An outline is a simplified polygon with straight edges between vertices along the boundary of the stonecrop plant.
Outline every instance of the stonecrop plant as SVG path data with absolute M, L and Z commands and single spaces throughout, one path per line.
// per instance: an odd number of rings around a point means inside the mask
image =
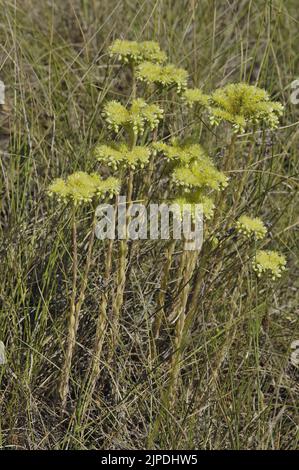
M 257 239 L 262 239 L 266 236 L 267 232 L 267 229 L 263 222 L 260 218 L 251 218 L 245 215 L 242 215 L 238 220 L 236 223 L 236 227 L 239 233 L 249 238 L 254 237 Z
M 155 129 L 159 122 L 163 116 L 163 111 L 157 104 L 148 104 L 141 98 L 133 100 L 128 110 L 120 103 L 116 101 L 111 101 L 106 104 L 103 111 L 103 115 L 108 123 L 108 127 L 117 133 L 122 126 L 131 132 L 132 130 L 134 135 L 144 132 L 145 125 L 148 124 L 151 130 Z
M 112 61 L 122 67 L 128 67 L 131 79 L 131 86 L 126 96 L 119 101 L 107 99 L 103 104 L 102 113 L 107 139 L 96 143 L 93 152 L 94 167 L 91 174 L 79 171 L 65 178 L 59 177 L 50 184 L 48 193 L 70 209 L 73 240 L 72 271 L 73 275 L 66 348 L 59 389 L 63 409 L 65 409 L 69 395 L 73 356 L 80 316 L 93 254 L 95 218 L 94 214 L 86 258 L 83 278 L 78 280 L 77 223 L 77 211 L 95 211 L 96 202 L 115 197 L 115 214 L 119 209 L 119 196 L 126 195 L 126 227 L 131 220 L 130 209 L 134 201 L 174 204 L 178 211 L 177 215 L 180 219 L 186 207 L 190 212 L 193 223 L 197 204 L 203 209 L 204 229 L 202 248 L 187 249 L 188 240 L 156 241 L 156 250 L 162 250 L 164 263 L 157 293 L 150 299 L 155 301 L 155 313 L 151 318 L 152 326 L 149 339 L 149 354 L 154 364 L 159 362 L 161 339 L 166 332 L 170 353 L 168 357 L 168 378 L 165 382 L 160 413 L 152 429 L 150 439 L 154 439 L 163 415 L 163 410 L 174 407 L 179 390 L 182 359 L 185 351 L 185 342 L 199 314 L 198 300 L 205 281 L 206 268 L 210 254 L 233 246 L 234 242 L 246 247 L 247 253 L 242 260 L 242 274 L 246 268 L 258 282 L 267 282 L 268 273 L 272 281 L 280 277 L 286 268 L 286 260 L 283 254 L 263 248 L 269 243 L 267 227 L 251 207 L 247 211 L 253 215 L 231 214 L 250 178 L 238 157 L 239 136 L 246 130 L 271 130 L 278 126 L 283 107 L 279 102 L 272 101 L 267 91 L 246 83 L 232 83 L 206 94 L 200 88 L 188 87 L 188 72 L 170 63 L 158 44 L 152 41 L 137 42 L 117 39 L 108 49 Z M 126 288 L 130 289 L 130 266 L 140 250 L 140 245 L 133 242 L 130 250 L 128 238 L 105 241 L 105 255 L 102 293 L 98 301 L 98 316 L 93 351 L 84 382 L 86 402 L 77 417 L 81 420 L 90 405 L 90 401 L 101 374 L 100 364 L 105 346 L 110 369 L 117 365 L 117 349 L 122 340 L 122 318 L 126 296 Z M 195 122 L 201 112 L 215 127 L 222 123 L 226 131 L 221 135 L 224 155 L 220 163 L 212 149 L 207 152 L 204 138 L 200 139 L 195 127 L 187 126 L 172 134 L 170 106 L 184 109 L 183 117 L 193 113 Z M 254 146 L 242 150 L 250 162 L 254 161 Z M 243 171 L 241 181 L 236 182 L 232 168 Z M 216 273 L 221 270 L 222 262 L 220 254 L 214 267 Z M 169 92 L 172 98 L 167 100 Z
M 83 303 L 88 280 L 89 271 L 91 266 L 95 232 L 95 218 L 93 215 L 91 232 L 89 238 L 87 255 L 85 261 L 84 274 L 80 284 L 78 277 L 78 250 L 77 227 L 77 216 L 78 206 L 90 204 L 93 206 L 95 202 L 99 201 L 107 195 L 110 199 L 120 191 L 120 184 L 118 179 L 114 177 L 110 177 L 103 179 L 99 174 L 95 173 L 89 174 L 82 171 L 78 171 L 68 176 L 65 180 L 61 178 L 57 178 L 49 185 L 48 192 L 49 196 L 56 197 L 58 202 L 70 206 L 72 223 L 72 242 L 73 246 L 72 255 L 72 290 L 70 298 L 70 305 L 68 317 L 67 336 L 67 342 L 59 385 L 59 395 L 61 400 L 62 410 L 66 408 L 72 362 L 76 341 L 80 318 L 81 308 Z
M 116 56 L 121 63 L 126 64 L 133 64 L 135 65 L 146 61 L 150 61 L 152 63 L 162 63 L 167 60 L 167 56 L 165 52 L 161 51 L 160 47 L 158 43 L 154 41 L 146 41 L 140 42 L 124 40 L 118 40 L 120 39 L 114 41 L 112 45 L 109 48 L 109 53 L 111 57 Z
M 255 126 L 260 127 L 263 125 L 271 129 L 277 128 L 279 123 L 279 118 L 283 112 L 283 106 L 278 102 L 271 101 L 267 91 L 252 85 L 244 83 L 230 84 L 211 93 L 210 106 L 210 120 L 213 125 L 218 125 L 223 121 L 227 121 L 233 125 L 234 132 L 243 133 L 249 127 Z
M 286 261 L 285 257 L 281 254 L 275 251 L 269 250 L 257 250 L 253 263 L 253 268 L 256 272 L 258 277 L 260 277 L 264 274 L 268 274 L 272 277 L 272 281 L 281 276 L 286 267 Z
M 164 88 L 175 87 L 178 93 L 185 89 L 187 85 L 188 73 L 183 69 L 175 67 L 173 64 L 169 64 L 165 65 L 155 64 L 151 62 L 142 62 L 137 68 L 136 76 L 138 80 L 143 81 L 147 84 L 153 84 L 162 89 Z
M 66 203 L 69 201 L 76 206 L 86 202 L 92 202 L 93 197 L 98 197 L 99 199 L 108 193 L 110 198 L 115 194 L 119 192 L 119 182 L 117 178 L 111 177 L 103 179 L 97 173 L 90 174 L 80 171 L 68 176 L 66 180 L 59 178 L 55 179 L 49 186 L 48 193 L 51 196 L 57 196 L 58 201 Z

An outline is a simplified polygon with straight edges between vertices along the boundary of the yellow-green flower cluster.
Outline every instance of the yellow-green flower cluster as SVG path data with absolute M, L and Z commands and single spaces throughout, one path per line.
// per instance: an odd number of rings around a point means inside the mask
M 201 193 L 201 191 L 195 191 L 194 193 L 190 193 L 190 195 L 178 197 L 171 202 L 178 205 L 180 218 L 182 216 L 184 211 L 191 209 L 191 217 L 195 219 L 195 208 L 197 204 L 200 204 L 202 209 L 203 214 L 208 220 L 212 218 L 214 213 L 215 206 L 213 200 L 209 197 Z
M 255 257 L 253 261 L 253 268 L 257 274 L 258 277 L 260 277 L 264 274 L 270 274 L 273 280 L 277 278 L 281 277 L 282 273 L 286 268 L 286 261 L 285 257 L 281 254 L 275 251 L 267 250 L 258 250 Z
M 181 143 L 176 140 L 172 140 L 171 146 L 163 142 L 155 142 L 152 146 L 155 152 L 163 154 L 168 162 L 175 162 L 179 164 L 183 165 L 187 167 L 191 164 L 199 161 L 202 162 L 213 165 L 211 159 L 207 156 L 205 151 L 202 146 L 198 144 L 188 143 Z
M 116 101 L 109 101 L 104 107 L 103 114 L 108 124 L 109 128 L 115 130 L 113 131 L 118 132 L 121 126 L 133 128 L 134 134 L 143 133 L 145 125 L 148 124 L 151 130 L 155 129 L 163 117 L 163 110 L 157 104 L 148 104 L 141 98 L 133 100 L 131 106 L 127 109 L 120 103 Z
M 173 139 L 172 145 L 168 145 L 162 142 L 157 142 L 152 145 L 155 152 L 163 154 L 169 162 L 174 162 L 176 166 L 172 174 L 172 179 L 175 185 L 182 188 L 187 193 L 195 188 L 207 187 L 216 190 L 220 190 L 224 188 L 228 185 L 228 179 L 225 174 L 217 170 L 213 162 L 206 153 L 201 145 L 192 143 L 181 143 Z
M 51 196 L 56 195 L 59 201 L 67 202 L 72 201 L 76 206 L 85 202 L 91 202 L 95 196 L 102 197 L 107 193 L 111 197 L 119 192 L 120 188 L 119 180 L 117 178 L 111 177 L 104 180 L 98 175 L 94 173 L 90 174 L 80 171 L 78 171 L 70 175 L 64 180 L 60 178 L 55 179 L 50 185 L 48 189 L 48 194 Z
M 212 125 L 217 125 L 223 121 L 230 122 L 236 132 L 244 132 L 248 126 L 257 125 L 265 125 L 270 128 L 276 128 L 279 124 L 279 116 L 281 116 L 283 111 L 283 106 L 278 102 L 271 101 L 268 93 L 263 89 L 243 83 L 230 84 L 216 90 L 211 96 L 210 118 Z
M 135 146 L 131 151 L 125 143 L 120 144 L 102 145 L 97 146 L 95 150 L 95 156 L 97 160 L 108 165 L 110 167 L 115 170 L 120 166 L 124 167 L 128 167 L 134 170 L 139 167 L 139 168 L 143 168 L 149 162 L 150 154 L 150 148 L 143 146 Z
M 130 114 L 128 110 L 118 101 L 112 100 L 105 104 L 103 111 L 103 115 L 108 123 L 108 127 L 116 132 L 118 132 L 121 126 L 126 125 L 130 120 Z
M 135 65 L 145 61 L 150 61 L 156 63 L 162 63 L 166 61 L 167 57 L 165 52 L 161 51 L 160 47 L 158 43 L 153 41 L 145 41 L 141 42 L 117 39 L 113 42 L 109 48 L 109 52 L 110 56 L 117 56 L 120 62 L 126 64 L 130 63 Z
M 188 75 L 187 71 L 181 68 L 177 68 L 172 64 L 162 65 L 158 64 L 154 64 L 150 62 L 144 62 L 137 67 L 136 74 L 136 78 L 149 84 L 152 83 L 164 88 L 166 87 L 175 86 L 178 92 L 186 88 L 187 84 Z
M 182 166 L 175 168 L 172 174 L 172 179 L 175 185 L 182 188 L 185 192 L 189 192 L 195 188 L 200 188 L 207 187 L 218 191 L 224 189 L 228 184 L 228 180 L 226 176 L 222 172 L 218 171 L 211 161 L 202 160 L 194 163 L 188 167 Z
M 236 223 L 236 228 L 239 233 L 246 236 L 248 238 L 254 237 L 257 239 L 262 239 L 266 236 L 267 232 L 267 229 L 263 222 L 260 218 L 251 218 L 245 215 L 244 215 L 240 217 Z
M 209 105 L 209 95 L 204 94 L 201 89 L 197 88 L 192 89 L 188 87 L 182 94 L 182 98 L 185 103 L 190 107 L 192 107 L 196 104 L 203 107 L 208 107 Z

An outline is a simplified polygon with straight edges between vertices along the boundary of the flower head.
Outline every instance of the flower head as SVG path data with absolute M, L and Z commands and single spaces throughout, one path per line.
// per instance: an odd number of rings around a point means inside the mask
M 168 161 L 174 163 L 175 167 L 172 174 L 172 179 L 175 185 L 182 188 L 185 192 L 189 192 L 199 188 L 208 187 L 216 190 L 220 190 L 226 187 L 228 183 L 228 178 L 221 172 L 217 170 L 212 160 L 207 154 L 201 145 L 186 141 L 184 143 L 173 139 L 172 145 L 168 145 L 162 142 L 157 142 L 152 145 L 155 151 L 165 156 Z
M 128 127 L 132 127 L 135 134 L 143 132 L 146 123 L 148 124 L 151 130 L 152 130 L 156 127 L 163 116 L 163 111 L 157 104 L 147 104 L 143 99 L 140 98 L 133 100 L 131 106 L 127 109 L 120 103 L 116 101 L 109 101 L 104 107 L 103 114 L 110 128 L 117 132 L 121 126 Z
M 64 200 L 68 197 L 69 193 L 69 189 L 67 186 L 65 181 L 61 178 L 57 178 L 53 180 L 53 182 L 49 185 L 48 189 L 48 193 L 50 196 L 54 195 L 58 195 L 59 199 Z
M 103 111 L 103 115 L 108 123 L 108 127 L 112 129 L 116 132 L 118 132 L 120 127 L 129 122 L 130 118 L 130 114 L 128 110 L 120 103 L 114 100 L 112 100 L 105 104 Z
M 172 86 L 176 86 L 178 92 L 186 88 L 188 75 L 187 71 L 181 68 L 177 68 L 172 64 L 162 65 L 158 64 L 154 64 L 150 62 L 142 62 L 137 68 L 136 76 L 138 80 L 144 81 L 147 83 L 154 83 L 159 86 L 165 88 Z
M 262 274 L 270 274 L 273 280 L 277 278 L 281 277 L 282 272 L 286 269 L 286 261 L 285 257 L 281 254 L 275 251 L 267 250 L 258 250 L 252 264 L 253 264 L 253 268 L 257 274 L 258 277 L 261 277 Z
M 120 166 L 125 167 L 129 167 L 135 169 L 139 167 L 142 168 L 148 163 L 150 156 L 150 148 L 143 146 L 135 146 L 131 151 L 126 144 L 122 143 L 123 144 L 100 145 L 96 147 L 95 151 L 95 155 L 98 161 L 105 163 L 109 166 L 116 170 Z
M 179 214 L 181 218 L 184 211 L 187 210 L 191 210 L 191 217 L 195 219 L 195 211 L 196 205 L 201 205 L 202 213 L 208 220 L 212 218 L 214 213 L 215 206 L 213 200 L 209 197 L 205 195 L 200 191 L 196 191 L 187 195 L 175 198 L 172 202 L 173 204 L 177 204 L 179 209 Z
M 98 175 L 94 173 L 90 174 L 80 171 L 78 171 L 68 176 L 65 181 L 60 178 L 54 180 L 50 185 L 48 189 L 49 196 L 56 195 L 60 201 L 61 200 L 64 202 L 72 201 L 75 205 L 84 203 L 85 202 L 91 202 L 93 197 L 98 196 L 102 197 L 108 192 L 111 196 L 119 191 L 119 181 L 115 178 L 111 177 L 104 180 Z
M 265 237 L 267 233 L 267 229 L 266 227 L 260 218 L 251 218 L 245 215 L 244 215 L 240 217 L 236 223 L 236 227 L 239 233 L 247 237 L 248 238 L 254 237 L 257 239 L 261 239 Z
M 97 185 L 96 190 L 96 195 L 102 198 L 103 197 L 107 194 L 108 194 L 110 198 L 119 193 L 120 189 L 120 183 L 119 179 L 111 176 L 103 180 Z
M 165 62 L 167 58 L 165 53 L 161 51 L 160 47 L 158 43 L 154 41 L 146 41 L 140 42 L 124 40 L 117 39 L 113 42 L 109 48 L 109 52 L 110 56 L 117 56 L 120 61 L 125 64 L 130 63 L 134 64 L 138 64 L 145 61 L 150 61 L 154 63 L 160 63 Z
M 173 181 L 176 186 L 183 188 L 185 192 L 189 192 L 196 188 L 201 188 L 208 187 L 218 191 L 225 188 L 228 184 L 228 180 L 226 176 L 221 172 L 216 169 L 212 162 L 204 161 L 200 161 L 193 164 L 189 167 L 180 166 L 174 169 L 172 176 Z
M 209 95 L 204 94 L 201 90 L 201 89 L 197 88 L 191 89 L 192 88 L 187 88 L 182 94 L 182 98 L 185 103 L 189 106 L 192 107 L 196 104 L 197 104 L 204 107 L 208 107 L 209 103 Z
M 227 121 L 231 123 L 236 132 L 244 132 L 246 127 L 254 125 L 265 125 L 270 128 L 276 128 L 279 123 L 279 118 L 283 111 L 283 106 L 278 102 L 271 101 L 268 93 L 264 90 L 255 86 L 249 85 L 245 83 L 239 83 L 235 84 L 230 84 L 216 90 L 211 96 L 210 119 L 212 124 L 217 125 L 222 121 Z
M 173 140 L 171 146 L 163 142 L 155 142 L 152 146 L 155 152 L 162 153 L 169 162 L 175 162 L 187 167 L 193 163 L 200 162 L 209 164 L 213 165 L 212 161 L 207 155 L 205 151 L 202 146 L 198 144 L 188 143 L 181 143 L 176 140 Z

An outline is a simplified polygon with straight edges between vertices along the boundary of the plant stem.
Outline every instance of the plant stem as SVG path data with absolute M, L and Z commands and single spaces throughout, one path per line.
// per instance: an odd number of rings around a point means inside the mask
M 134 172 L 130 167 L 129 171 L 126 200 L 127 203 L 126 210 L 125 229 L 126 231 L 124 239 L 120 240 L 119 249 L 119 262 L 117 276 L 117 287 L 115 296 L 112 307 L 112 343 L 111 354 L 113 355 L 115 351 L 119 328 L 120 313 L 123 303 L 126 278 L 126 274 L 128 251 L 127 230 L 130 219 L 130 213 L 132 202 L 133 188 Z M 128 140 L 130 151 L 136 146 L 137 139 L 137 135 L 134 131 L 133 127 L 128 129 Z M 133 99 L 135 98 L 136 90 L 134 67 L 132 67 L 132 75 L 133 79 L 132 90 Z
M 98 319 L 97 323 L 92 365 L 91 369 L 92 369 L 93 382 L 92 383 L 92 392 L 96 383 L 100 370 L 100 358 L 104 340 L 105 333 L 107 328 L 107 317 L 108 295 L 108 284 L 111 273 L 112 265 L 113 240 L 108 240 L 108 248 L 106 253 L 105 264 L 105 270 L 104 281 L 106 284 L 101 296 L 101 302 L 100 300 Z
M 76 300 L 77 284 L 78 262 L 77 235 L 77 223 L 76 221 L 75 206 L 73 206 L 72 219 L 72 242 L 73 248 L 72 257 L 72 292 L 70 300 L 70 306 L 68 322 L 67 345 L 59 386 L 59 394 L 61 402 L 62 411 L 64 411 L 66 406 L 67 397 L 69 390 L 69 382 L 72 358 L 75 344 L 76 330 L 77 323 L 76 318 Z
M 250 146 L 246 163 L 246 168 L 243 173 L 243 175 L 240 182 L 238 186 L 238 192 L 237 192 L 232 210 L 233 211 L 237 208 L 239 203 L 240 203 L 243 191 L 248 180 L 249 175 L 250 171 L 250 167 L 253 162 L 254 158 L 254 148 L 255 146 L 254 133 L 253 131 L 252 140 Z
M 153 338 L 158 339 L 160 331 L 162 320 L 165 316 L 164 306 L 165 300 L 165 295 L 167 290 L 172 259 L 176 244 L 176 240 L 172 240 L 168 246 L 165 255 L 166 261 L 164 265 L 164 271 L 163 269 L 158 298 L 158 312 L 155 318 L 153 325 Z
M 92 262 L 92 251 L 94 243 L 96 218 L 94 212 L 87 252 L 84 272 L 81 283 L 80 290 L 77 302 L 76 301 L 78 270 L 78 259 L 77 236 L 77 227 L 75 218 L 75 214 L 73 214 L 73 282 L 70 313 L 68 331 L 68 340 L 66 356 L 62 374 L 62 377 L 59 391 L 62 404 L 62 409 L 65 410 L 67 397 L 69 390 L 69 384 L 72 360 L 75 347 L 76 339 L 80 318 L 81 308 L 85 298 L 85 294 L 87 286 L 88 278 Z
M 234 132 L 231 137 L 230 142 L 228 147 L 228 151 L 224 160 L 223 167 L 223 171 L 226 172 L 230 169 L 235 157 L 236 143 L 237 136 Z M 220 192 L 217 199 L 216 200 L 216 208 L 214 214 L 213 221 L 214 225 L 215 226 L 217 231 L 218 222 L 222 212 L 226 208 L 227 202 L 226 198 L 224 198 L 222 192 Z
M 94 212 L 91 229 L 90 237 L 89 239 L 87 252 L 84 272 L 81 284 L 80 291 L 78 299 L 76 306 L 76 334 L 79 324 L 81 308 L 85 298 L 85 294 L 87 286 L 88 278 L 92 262 L 92 252 L 94 244 L 95 235 L 96 215 L 94 210 Z
M 234 161 L 236 144 L 237 135 L 234 132 L 231 137 L 230 143 L 229 145 L 228 152 L 225 159 L 224 163 L 223 168 L 224 171 L 228 171 Z
M 143 184 L 141 190 L 141 196 L 147 203 L 150 199 L 150 194 L 151 186 L 155 168 L 155 157 L 156 156 L 152 155 L 151 156 L 147 170 L 144 176 L 144 179 Z M 156 128 L 153 133 L 152 143 L 157 141 L 158 132 L 158 129 Z
M 127 238 L 120 240 L 119 249 L 119 262 L 117 276 L 117 287 L 115 296 L 112 307 L 112 354 L 114 354 L 116 346 L 119 328 L 120 313 L 123 303 L 124 297 L 124 293 L 126 278 L 127 259 L 128 251 L 128 243 Z M 127 193 L 126 221 L 125 223 L 126 231 L 128 226 L 130 218 L 130 210 L 132 202 L 133 184 L 133 170 L 130 170 L 129 175 Z
M 104 279 L 105 285 L 103 290 L 101 293 L 98 314 L 93 352 L 91 362 L 86 374 L 84 382 L 84 393 L 82 394 L 83 400 L 81 400 L 77 407 L 77 416 L 76 423 L 79 427 L 91 402 L 96 384 L 100 374 L 100 369 L 101 355 L 108 324 L 107 318 L 108 296 L 108 284 L 111 273 L 112 265 L 113 244 L 113 240 L 109 239 L 108 242 L 108 247 L 105 258 L 105 266 Z
M 184 244 L 183 261 L 182 284 L 181 282 L 182 287 L 175 316 L 177 320 L 175 328 L 174 351 L 171 357 L 171 364 L 170 373 L 171 375 L 169 388 L 167 398 L 168 403 L 172 406 L 175 400 L 177 387 L 177 383 L 180 370 L 180 361 L 182 353 L 182 345 L 183 341 L 186 316 L 186 308 L 191 285 L 191 280 L 195 267 L 198 255 L 198 250 L 191 251 L 186 249 Z

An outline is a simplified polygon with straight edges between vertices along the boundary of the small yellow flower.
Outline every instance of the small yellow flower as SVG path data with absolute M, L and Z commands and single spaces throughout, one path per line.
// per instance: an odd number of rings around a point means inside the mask
M 207 154 L 201 145 L 193 143 L 187 140 L 181 143 L 173 138 L 171 146 L 162 142 L 157 142 L 152 145 L 154 151 L 165 156 L 168 161 L 176 165 L 172 174 L 172 179 L 175 185 L 182 188 L 185 192 L 189 192 L 192 190 L 197 188 L 208 187 L 215 190 L 220 190 L 224 188 L 228 185 L 228 179 L 223 172 L 217 170 L 212 160 Z
M 197 104 L 204 107 L 208 107 L 209 105 L 209 95 L 204 94 L 201 90 L 202 89 L 196 88 L 192 89 L 188 88 L 182 94 L 182 98 L 187 105 L 191 107 L 193 107 L 193 105 Z
M 141 98 L 133 100 L 131 106 L 127 109 L 120 103 L 116 101 L 110 101 L 104 106 L 103 115 L 108 123 L 108 127 L 118 133 L 120 127 L 131 127 L 135 134 L 142 133 L 144 130 L 145 124 L 148 124 L 151 130 L 155 129 L 158 126 L 159 122 L 163 117 L 163 110 L 157 104 L 148 104 Z
M 236 223 L 236 228 L 240 234 L 244 235 L 248 238 L 254 237 L 257 239 L 262 239 L 266 236 L 267 232 L 267 229 L 264 224 L 260 218 L 251 218 L 245 215 L 244 215 L 240 217 Z
M 94 173 L 90 174 L 80 171 L 78 171 L 68 176 L 66 180 L 59 178 L 54 180 L 50 185 L 48 189 L 48 194 L 51 196 L 56 195 L 58 199 L 64 202 L 72 201 L 76 205 L 92 201 L 93 197 L 98 196 L 102 196 L 107 193 L 111 196 L 119 192 L 119 181 L 115 178 L 111 177 L 104 180 L 98 175 Z
M 111 167 L 115 170 L 120 166 L 125 167 L 129 167 L 133 169 L 139 168 L 143 168 L 149 161 L 150 155 L 150 148 L 143 146 L 135 146 L 131 151 L 125 143 L 120 144 L 100 145 L 95 149 L 95 156 L 97 160 L 106 164 Z
M 120 127 L 129 121 L 130 117 L 129 111 L 120 103 L 114 100 L 105 104 L 103 111 L 103 115 L 108 123 L 108 127 L 112 129 L 116 132 L 118 132 Z
M 186 192 L 190 191 L 194 188 L 199 188 L 208 187 L 218 191 L 224 189 L 228 184 L 228 180 L 226 176 L 221 172 L 216 169 L 214 165 L 209 162 L 198 162 L 193 164 L 189 167 L 178 167 L 174 169 L 172 176 L 173 181 L 178 187 L 183 187 Z
M 69 194 L 69 190 L 65 182 L 62 178 L 57 178 L 49 185 L 48 192 L 49 196 L 56 195 L 57 195 L 60 200 L 66 200 Z
M 207 155 L 205 151 L 201 145 L 197 144 L 181 143 L 175 140 L 173 140 L 171 145 L 166 144 L 163 142 L 155 142 L 152 146 L 155 152 L 163 154 L 169 162 L 175 162 L 188 167 L 190 164 L 198 162 L 205 162 L 213 165 L 212 161 Z
M 191 211 L 191 217 L 194 218 L 195 216 L 195 207 L 197 204 L 201 205 L 203 214 L 207 220 L 211 219 L 213 217 L 215 206 L 213 200 L 209 197 L 205 195 L 200 191 L 196 191 L 185 196 L 178 197 L 171 201 L 172 204 L 177 204 L 179 207 L 179 214 L 181 218 L 184 210 L 189 207 Z
M 154 41 L 145 41 L 141 42 L 117 39 L 113 42 L 109 48 L 109 52 L 110 56 L 117 56 L 120 61 L 125 64 L 131 63 L 135 65 L 145 61 L 149 61 L 155 63 L 161 63 L 166 61 L 167 57 L 165 53 L 161 51 L 160 47 L 158 43 Z
M 118 178 L 113 177 L 109 177 L 104 180 L 102 180 L 97 184 L 96 189 L 96 195 L 100 197 L 104 197 L 107 193 L 110 198 L 111 198 L 120 192 L 120 182 Z
M 154 64 L 150 62 L 144 62 L 137 67 L 136 76 L 138 80 L 148 83 L 154 83 L 159 86 L 165 88 L 172 86 L 176 86 L 178 92 L 185 89 L 187 85 L 188 74 L 187 71 L 181 68 L 177 68 L 172 64 L 162 65 L 158 64 Z
M 213 125 L 217 125 L 223 121 L 230 122 L 236 132 L 244 132 L 246 127 L 256 125 L 265 125 L 270 128 L 277 128 L 279 124 L 279 118 L 282 114 L 283 110 L 283 106 L 278 102 L 271 101 L 268 93 L 264 90 L 255 86 L 249 85 L 245 83 L 238 83 L 236 84 L 230 84 L 218 89 L 211 95 L 210 104 L 210 120 Z
M 281 254 L 275 251 L 267 250 L 258 250 L 252 264 L 254 269 L 258 277 L 260 277 L 264 274 L 269 273 L 274 281 L 277 278 L 281 277 L 282 273 L 286 268 L 286 261 L 285 257 Z

